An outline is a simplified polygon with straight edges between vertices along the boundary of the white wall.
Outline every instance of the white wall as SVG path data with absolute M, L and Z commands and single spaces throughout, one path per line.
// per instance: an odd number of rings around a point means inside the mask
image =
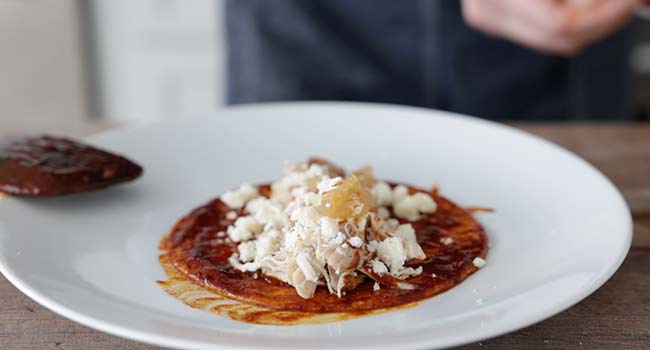
M 210 0 L 183 1 L 179 0 L 93 0 L 100 73 L 102 105 L 104 117 L 114 120 L 146 120 L 171 118 L 214 110 L 223 103 L 223 72 L 224 50 L 221 14 L 222 2 Z
M 0 5 L 0 121 L 9 121 L 68 120 L 85 118 L 87 112 L 79 28 L 77 2 L 73 0 L 39 1 L 29 0 L 1 0 Z

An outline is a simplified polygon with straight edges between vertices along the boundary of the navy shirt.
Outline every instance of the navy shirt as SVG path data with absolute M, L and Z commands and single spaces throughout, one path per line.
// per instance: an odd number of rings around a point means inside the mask
M 376 0 L 230 0 L 226 4 L 226 16 L 228 51 L 228 104 L 253 102 L 301 100 L 339 100 L 393 103 L 444 109 L 492 119 L 565 120 L 594 119 L 629 119 L 629 72 L 627 64 L 630 32 L 629 26 L 592 45 L 579 56 L 571 59 L 539 53 L 505 40 L 486 35 L 467 26 L 462 18 L 459 0 L 418 0 L 410 1 Z

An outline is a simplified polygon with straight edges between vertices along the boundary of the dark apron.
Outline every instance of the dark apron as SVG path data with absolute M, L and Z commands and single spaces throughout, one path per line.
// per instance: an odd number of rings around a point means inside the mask
M 628 98 L 630 81 L 628 65 L 630 28 L 626 28 L 593 45 L 577 58 L 570 59 L 540 54 L 504 40 L 490 37 L 468 27 L 461 16 L 459 1 L 446 0 L 397 1 L 393 0 L 229 0 L 226 4 L 228 55 L 228 104 L 269 101 L 310 100 L 339 100 L 380 102 L 420 106 L 448 110 L 492 119 L 557 120 L 597 119 L 602 120 L 624 120 L 630 118 Z

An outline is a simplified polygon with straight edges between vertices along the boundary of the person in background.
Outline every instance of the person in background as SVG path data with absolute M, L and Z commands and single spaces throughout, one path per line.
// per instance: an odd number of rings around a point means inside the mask
M 510 119 L 531 120 L 630 119 L 628 104 L 630 76 L 627 64 L 631 30 L 630 19 L 639 0 L 427 0 L 398 1 L 388 0 L 227 0 L 226 7 L 228 54 L 228 104 L 270 101 L 306 100 L 339 100 L 393 103 L 443 109 L 497 120 Z

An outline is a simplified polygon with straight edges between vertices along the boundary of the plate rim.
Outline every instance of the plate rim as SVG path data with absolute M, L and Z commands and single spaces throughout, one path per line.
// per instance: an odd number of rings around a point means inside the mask
M 404 111 L 410 118 L 417 114 L 437 114 L 436 117 L 457 119 L 487 127 L 495 128 L 522 136 L 570 156 L 573 160 L 583 164 L 594 174 L 600 177 L 605 185 L 617 195 L 625 225 L 621 231 L 625 233 L 625 241 L 615 261 L 597 275 L 585 283 L 584 287 L 567 296 L 549 308 L 527 316 L 526 320 L 502 327 L 497 331 L 491 328 L 473 332 L 470 336 L 447 337 L 442 341 L 432 342 L 432 338 L 420 337 L 402 345 L 417 349 L 429 349 L 463 345 L 507 334 L 543 321 L 564 311 L 588 297 L 605 284 L 618 270 L 627 256 L 631 247 L 633 236 L 633 221 L 629 207 L 621 192 L 606 175 L 593 165 L 575 153 L 549 140 L 506 124 L 448 111 L 411 106 L 382 103 L 335 101 L 302 101 L 298 102 L 274 102 L 254 103 L 231 106 L 225 106 L 214 111 L 195 115 L 189 118 L 178 118 L 167 120 L 153 120 L 125 125 L 78 139 L 92 143 L 103 138 L 160 124 L 186 123 L 220 113 L 229 113 L 240 110 L 302 108 L 332 108 L 359 109 L 387 108 Z M 52 299 L 24 281 L 17 272 L 9 268 L 6 257 L 0 254 L 0 271 L 10 283 L 29 298 L 53 312 L 68 319 L 98 331 L 123 338 L 153 345 L 183 349 L 224 348 L 266 348 L 262 346 L 253 346 L 234 343 L 210 343 L 179 337 L 162 335 L 151 331 L 135 330 L 76 310 Z M 373 349 L 394 349 L 395 345 L 390 343 L 379 346 L 372 344 Z M 291 345 L 283 347 L 288 349 L 303 348 L 300 346 Z M 355 349 L 365 348 L 370 346 L 354 346 Z

